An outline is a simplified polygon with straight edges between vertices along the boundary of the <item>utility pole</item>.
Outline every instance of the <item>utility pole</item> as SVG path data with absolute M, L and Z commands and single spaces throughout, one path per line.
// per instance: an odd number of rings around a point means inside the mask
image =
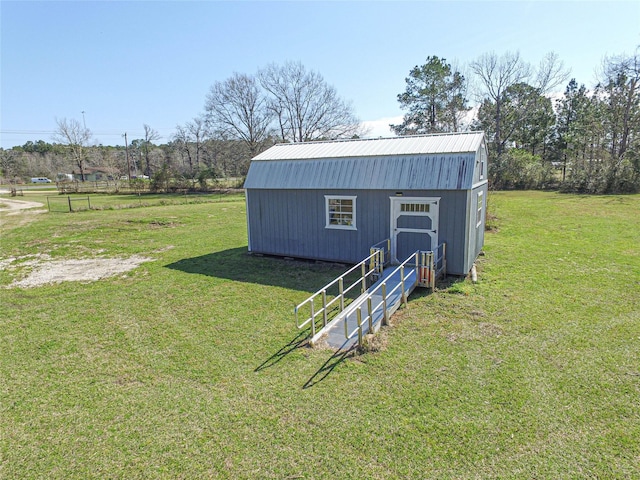
M 128 168 L 128 175 L 127 175 L 129 182 L 131 179 L 131 169 L 130 160 L 128 152 L 128 145 L 127 134 L 126 131 L 124 135 L 125 141 L 125 149 L 127 162 Z

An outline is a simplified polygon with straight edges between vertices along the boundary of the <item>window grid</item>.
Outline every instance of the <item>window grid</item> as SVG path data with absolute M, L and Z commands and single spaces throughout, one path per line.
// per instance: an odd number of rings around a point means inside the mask
M 356 220 L 355 209 L 356 197 L 336 196 L 326 196 L 326 228 L 351 229 L 356 229 Z
M 431 210 L 429 209 L 430 205 L 425 203 L 402 203 L 400 206 L 400 210 L 403 212 L 410 212 L 427 213 Z

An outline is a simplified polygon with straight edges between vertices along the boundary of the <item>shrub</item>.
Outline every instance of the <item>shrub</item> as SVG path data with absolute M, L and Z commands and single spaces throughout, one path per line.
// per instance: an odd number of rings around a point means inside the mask
M 553 168 L 551 164 L 543 161 L 540 157 L 523 150 L 517 149 L 510 149 L 492 162 L 489 163 L 489 178 L 493 188 L 501 190 L 510 189 L 534 189 L 545 188 L 552 184 L 553 176 Z

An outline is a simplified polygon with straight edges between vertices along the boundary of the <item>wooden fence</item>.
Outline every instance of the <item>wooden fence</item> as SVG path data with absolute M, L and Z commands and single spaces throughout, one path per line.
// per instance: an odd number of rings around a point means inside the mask
M 47 196 L 47 204 L 49 212 L 64 212 L 62 213 L 72 212 L 80 210 L 91 210 L 90 196 L 83 197 L 71 196 Z

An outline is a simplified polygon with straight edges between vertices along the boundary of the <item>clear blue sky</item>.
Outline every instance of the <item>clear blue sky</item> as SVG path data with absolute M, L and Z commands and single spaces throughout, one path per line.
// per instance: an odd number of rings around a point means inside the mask
M 536 64 L 548 51 L 556 52 L 579 82 L 591 87 L 595 82 L 594 72 L 604 56 L 632 52 L 640 42 L 640 1 L 572 2 L 513 1 L 509 2 L 416 1 L 412 2 L 346 1 L 315 2 L 185 1 L 20 2 L 0 1 L 1 30 L 1 146 L 6 148 L 33 140 L 51 141 L 56 118 L 84 119 L 100 144 L 123 144 L 122 133 L 127 132 L 130 139 L 141 138 L 145 122 L 158 131 L 166 142 L 177 127 L 201 113 L 209 86 L 237 72 L 252 74 L 271 62 L 301 61 L 307 68 L 318 71 L 346 99 L 352 102 L 357 116 L 376 125 L 387 125 L 390 118 L 402 115 L 395 96 L 403 91 L 408 71 L 433 54 L 464 65 L 486 52 L 519 51 L 524 60 Z M 374 128 L 371 136 L 390 135 L 387 128 Z

